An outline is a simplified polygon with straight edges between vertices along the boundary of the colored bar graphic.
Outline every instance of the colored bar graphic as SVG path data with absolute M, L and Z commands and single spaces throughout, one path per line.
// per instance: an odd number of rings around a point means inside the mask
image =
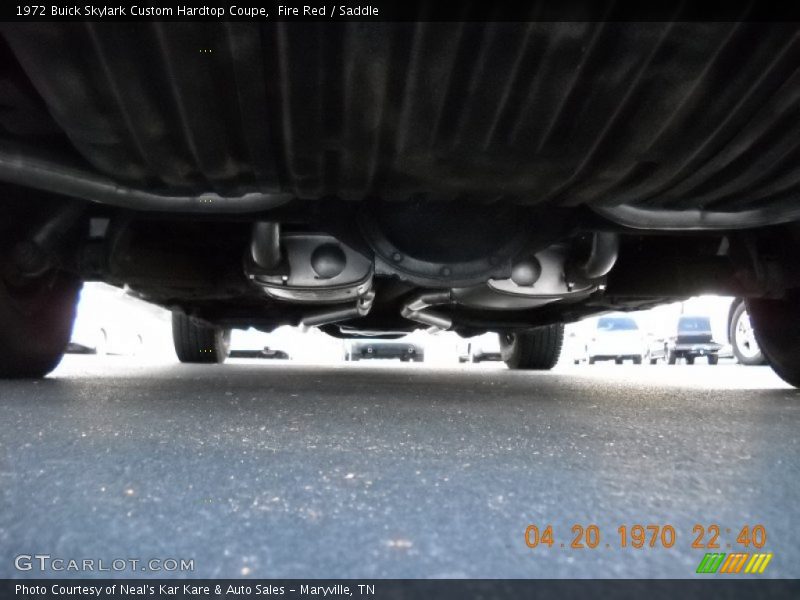
M 734 572 L 738 574 L 742 569 L 743 568 L 748 557 L 750 556 L 749 553 L 742 553 L 741 556 L 740 560 L 738 561 Z
M 719 572 L 728 574 L 737 573 L 740 571 L 749 555 L 748 553 L 732 553 L 728 555 Z
M 750 560 L 746 568 L 745 569 L 745 573 L 755 573 L 759 565 L 763 558 L 764 554 L 754 554 Z
M 761 563 L 760 566 L 758 573 L 763 573 L 773 556 L 773 555 L 774 554 L 771 553 L 764 555 L 765 557 Z
M 697 568 L 696 573 L 701 574 L 737 574 L 741 573 L 748 574 L 760 574 L 764 572 L 767 566 L 772 559 L 773 553 L 733 553 L 729 554 L 721 553 L 706 553 Z
M 725 553 L 706 553 L 695 573 L 711 574 L 716 573 L 726 555 Z

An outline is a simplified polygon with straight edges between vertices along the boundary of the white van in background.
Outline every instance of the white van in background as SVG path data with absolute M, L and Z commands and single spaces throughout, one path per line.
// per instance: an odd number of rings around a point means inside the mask
M 586 359 L 589 364 L 593 364 L 598 361 L 612 360 L 617 364 L 621 364 L 626 360 L 631 360 L 635 364 L 641 364 L 646 348 L 646 340 L 635 319 L 631 315 L 622 314 L 618 315 L 607 315 L 594 319 L 594 325 L 591 329 L 590 336 L 586 343 Z

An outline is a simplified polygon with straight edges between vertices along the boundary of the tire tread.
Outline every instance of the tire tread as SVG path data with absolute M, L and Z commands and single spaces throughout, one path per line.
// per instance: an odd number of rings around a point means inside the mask
M 553 368 L 558 361 L 562 350 L 564 335 L 564 324 L 554 324 L 536 328 L 516 335 L 513 343 L 505 348 L 504 360 L 509 368 L 527 370 L 548 370 Z
M 179 360 L 184 363 L 214 364 L 223 362 L 228 354 L 222 340 L 221 330 L 196 323 L 189 317 L 181 313 L 172 313 L 172 324 L 174 348 Z

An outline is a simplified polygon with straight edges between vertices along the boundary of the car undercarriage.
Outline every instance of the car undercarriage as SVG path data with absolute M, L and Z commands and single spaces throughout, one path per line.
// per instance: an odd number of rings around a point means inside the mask
M 564 323 L 611 310 L 636 310 L 706 292 L 746 298 L 759 343 L 779 375 L 800 386 L 800 271 L 796 258 L 800 245 L 800 43 L 796 24 L 671 22 L 635 23 L 324 23 L 90 23 L 4 25 L 0 42 L 2 120 L 0 124 L 0 179 L 3 215 L 0 225 L 0 340 L 9 350 L 0 361 L 0 376 L 41 376 L 55 367 L 66 344 L 80 281 L 101 281 L 128 288 L 132 294 L 173 310 L 178 355 L 187 362 L 224 361 L 229 328 L 273 329 L 284 324 L 314 326 L 336 337 L 395 336 L 423 327 L 454 331 L 463 336 L 498 331 L 507 365 L 520 368 L 550 368 L 561 346 Z

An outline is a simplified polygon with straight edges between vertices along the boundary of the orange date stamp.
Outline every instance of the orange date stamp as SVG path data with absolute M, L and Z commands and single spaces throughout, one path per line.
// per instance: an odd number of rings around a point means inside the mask
M 678 545 L 678 530 L 672 524 L 638 524 L 620 525 L 612 534 L 605 534 L 597 524 L 573 524 L 568 535 L 556 535 L 552 524 L 539 525 L 530 523 L 525 529 L 524 538 L 527 547 L 533 549 L 544 547 L 570 548 L 578 550 L 604 548 L 631 548 L 635 549 L 656 548 L 670 549 Z M 705 550 L 763 548 L 767 542 L 767 532 L 762 524 L 744 525 L 733 529 L 714 524 L 695 524 L 690 531 L 681 532 L 687 541 L 679 546 Z

